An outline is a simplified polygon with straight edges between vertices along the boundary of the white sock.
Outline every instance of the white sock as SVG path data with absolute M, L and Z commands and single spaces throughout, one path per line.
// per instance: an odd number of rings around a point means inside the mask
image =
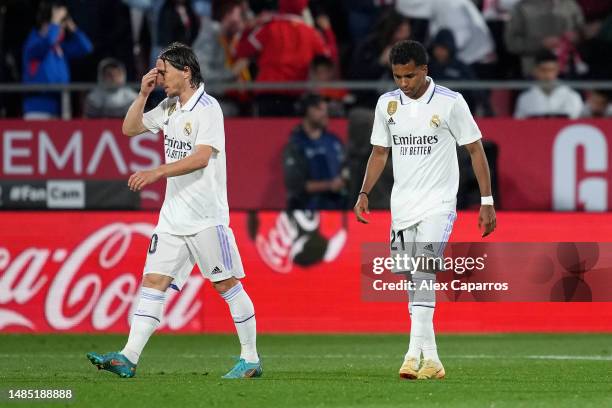
M 432 361 L 440 362 L 440 360 L 437 352 L 437 348 L 433 323 L 433 315 L 435 309 L 431 309 L 431 319 L 426 327 L 425 333 L 422 346 L 422 350 L 424 359 L 434 360 Z
M 157 328 L 160 325 L 166 296 L 164 292 L 152 288 L 142 287 L 138 305 L 134 313 L 127 342 L 121 353 L 127 357 L 132 363 L 137 364 L 141 353 L 149 338 Z
M 426 318 L 425 313 L 428 308 L 420 306 L 420 303 L 416 304 L 412 303 L 410 339 L 408 351 L 405 356 L 405 360 L 413 358 L 420 360 L 421 354 L 426 328 Z
M 404 359 L 413 358 L 420 359 L 422 352 L 425 359 L 433 359 L 438 360 L 433 329 L 433 316 L 435 308 L 435 291 L 421 288 L 422 282 L 435 282 L 435 275 L 427 272 L 415 271 L 411 277 L 412 282 L 415 284 L 415 290 L 409 290 L 409 311 L 411 315 L 411 327 L 409 347 Z
M 250 363 L 255 363 L 259 361 L 259 358 L 256 347 L 256 323 L 254 307 L 250 298 L 244 289 L 241 283 L 239 283 L 220 295 L 226 300 L 229 307 L 231 315 L 234 321 L 236 329 L 241 345 L 241 352 L 240 357 Z
M 413 308 L 414 290 L 408 290 L 408 296 L 409 300 L 408 305 L 408 309 L 410 317 L 411 325 L 411 331 L 410 336 L 409 347 L 408 351 L 405 356 L 405 360 L 408 360 L 410 358 L 415 358 L 420 361 L 422 339 L 418 337 L 413 313 Z

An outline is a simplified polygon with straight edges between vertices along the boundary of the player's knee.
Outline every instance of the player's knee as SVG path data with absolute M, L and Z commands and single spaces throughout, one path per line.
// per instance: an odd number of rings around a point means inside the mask
M 212 282 L 213 286 L 218 293 L 222 294 L 226 292 L 233 287 L 239 283 L 239 280 L 233 277 L 230 278 L 222 281 L 216 282 Z
M 148 273 L 143 276 L 142 286 L 145 287 L 156 289 L 161 291 L 165 291 L 170 285 L 172 281 L 171 277 L 164 275 L 152 273 Z

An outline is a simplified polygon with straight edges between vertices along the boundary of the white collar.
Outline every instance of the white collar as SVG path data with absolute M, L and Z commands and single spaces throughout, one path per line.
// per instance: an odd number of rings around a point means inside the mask
M 406 96 L 400 88 L 400 100 L 402 105 L 414 102 L 427 103 L 430 101 L 435 89 L 435 84 L 432 78 L 426 75 L 426 79 L 429 81 L 428 86 L 425 92 L 422 96 L 417 99 L 413 99 Z
M 193 109 L 200 99 L 205 92 L 204 91 L 204 84 L 200 84 L 200 85 L 196 91 L 183 106 L 180 105 L 180 101 L 181 100 L 177 101 L 177 108 L 183 111 L 189 111 L 193 110 Z

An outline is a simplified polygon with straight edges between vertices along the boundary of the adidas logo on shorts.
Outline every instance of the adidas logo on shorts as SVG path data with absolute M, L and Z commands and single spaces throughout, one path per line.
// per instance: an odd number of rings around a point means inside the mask
M 432 252 L 434 252 L 434 249 L 432 244 L 430 243 L 428 244 L 424 247 L 424 250 Z
M 215 266 L 211 273 L 212 274 L 218 274 L 222 273 L 221 269 L 217 266 Z

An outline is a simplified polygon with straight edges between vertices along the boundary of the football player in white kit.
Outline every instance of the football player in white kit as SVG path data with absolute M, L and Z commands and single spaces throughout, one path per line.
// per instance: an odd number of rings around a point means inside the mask
M 128 184 L 133 191 L 139 191 L 144 187 L 163 178 L 167 179 L 165 198 L 159 216 L 159 220 L 149 246 L 140 295 L 133 317 L 127 343 L 120 352 L 103 354 L 88 353 L 88 359 L 99 368 L 110 371 L 124 378 L 133 377 L 141 353 L 147 341 L 161 322 L 168 287 L 179 290 L 197 263 L 201 271 L 227 303 L 237 331 L 241 346 L 240 360 L 223 378 L 248 378 L 262 376 L 262 368 L 256 348 L 256 327 L 254 305 L 238 279 L 245 277 L 243 267 L 232 231 L 229 227 L 229 212 L 226 188 L 226 162 L 223 114 L 217 101 L 205 92 L 199 64 L 192 50 L 183 44 L 174 43 L 161 52 L 153 69 L 143 76 L 140 93 L 129 109 L 123 123 L 123 133 L 131 137 L 148 131 L 157 133 L 162 129 L 164 138 L 165 164 L 151 170 L 135 172 L 129 179 Z M 143 113 L 147 98 L 156 85 L 163 87 L 167 96 L 158 106 L 147 113 Z
M 392 152 L 394 181 L 390 203 L 392 219 L 391 232 L 392 252 L 400 247 L 415 256 L 435 259 L 443 256 L 444 247 L 449 238 L 456 215 L 456 197 L 459 179 L 456 145 L 465 146 L 470 154 L 473 168 L 478 181 L 481 197 L 481 205 L 478 223 L 484 237 L 492 232 L 496 225 L 488 163 L 481 142 L 481 134 L 462 95 L 435 83 L 428 75 L 426 49 L 417 41 L 403 41 L 394 45 L 390 53 L 390 62 L 394 78 L 399 89 L 382 95 L 377 103 L 371 141 L 372 147 L 361 189 L 354 210 L 359 222 L 369 223 L 363 215 L 369 213 L 368 196 L 384 168 L 389 152 Z M 433 325 L 436 293 L 432 290 L 409 290 L 409 312 L 411 316 L 411 326 L 409 348 L 399 372 L 401 378 L 414 379 L 444 378 L 445 370 L 438 356 Z M 430 288 L 435 280 L 435 270 L 395 271 L 408 274 L 417 289 L 424 283 Z

